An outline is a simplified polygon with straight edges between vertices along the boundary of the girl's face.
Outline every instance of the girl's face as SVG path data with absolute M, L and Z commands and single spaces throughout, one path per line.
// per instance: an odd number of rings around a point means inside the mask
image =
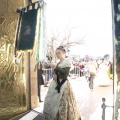
M 57 49 L 56 51 L 56 55 L 58 59 L 61 59 L 65 58 L 65 52 L 61 51 L 63 50 Z

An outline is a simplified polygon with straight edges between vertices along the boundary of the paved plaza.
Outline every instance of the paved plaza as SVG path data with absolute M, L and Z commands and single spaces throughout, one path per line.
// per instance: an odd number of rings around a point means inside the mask
M 76 97 L 76 99 L 78 103 L 80 109 L 82 120 L 102 120 L 102 107 L 101 109 L 102 102 L 102 98 L 105 98 L 106 100 L 106 105 L 111 106 L 113 106 L 113 80 L 110 79 L 109 82 L 110 80 L 110 86 L 106 87 L 99 87 L 98 84 L 97 78 L 94 79 L 94 87 L 93 91 L 89 90 L 88 83 L 85 79 L 84 77 L 77 77 L 75 78 L 69 78 L 69 80 L 71 84 Z M 112 120 L 113 111 L 112 107 L 107 107 L 106 109 L 105 120 Z M 48 87 L 46 87 L 42 86 L 42 91 L 41 96 L 43 101 L 48 89 Z M 40 102 L 40 107 L 34 109 L 37 111 L 42 112 L 43 108 L 43 106 L 44 102 L 42 102 L 41 104 Z

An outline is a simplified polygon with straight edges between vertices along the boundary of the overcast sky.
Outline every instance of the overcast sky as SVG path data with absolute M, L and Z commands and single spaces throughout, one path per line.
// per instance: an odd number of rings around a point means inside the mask
M 64 30 L 68 25 L 70 29 L 71 28 L 76 27 L 76 29 L 75 33 L 72 34 L 73 37 L 78 38 L 82 37 L 82 36 L 86 35 L 86 37 L 84 38 L 87 42 L 84 45 L 75 47 L 76 48 L 71 49 L 71 53 L 74 53 L 82 55 L 87 53 L 91 55 L 102 55 L 106 53 L 107 53 L 111 54 L 112 50 L 112 22 L 111 5 L 111 1 L 109 0 L 46 0 L 47 6 L 47 15 L 46 13 L 47 21 L 47 25 L 48 37 L 51 33 L 51 31 L 53 31 L 57 30 L 61 33 L 63 32 L 63 28 Z

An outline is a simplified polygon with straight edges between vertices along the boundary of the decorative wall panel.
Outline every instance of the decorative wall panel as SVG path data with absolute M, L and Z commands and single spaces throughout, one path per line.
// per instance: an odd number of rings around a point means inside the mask
M 24 0 L 0 0 L 0 120 L 7 120 L 12 117 L 23 112 L 27 110 L 26 99 L 26 88 L 25 75 L 25 71 L 24 54 L 21 54 L 19 58 L 15 59 L 14 54 L 14 50 L 15 36 L 18 14 L 16 13 L 16 9 L 24 5 Z

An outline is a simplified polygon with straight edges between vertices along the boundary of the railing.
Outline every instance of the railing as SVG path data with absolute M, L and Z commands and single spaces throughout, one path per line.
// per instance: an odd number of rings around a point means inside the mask
M 81 71 L 79 67 L 78 66 L 74 66 L 74 67 L 70 72 L 70 76 L 75 78 L 81 76 Z
M 53 72 L 52 68 L 47 68 L 49 69 L 43 69 L 44 79 L 45 84 L 47 84 L 47 83 L 51 78 L 52 80 L 52 76 Z
M 106 105 L 105 102 L 106 101 L 105 98 L 102 98 L 102 102 L 103 102 L 101 106 L 102 108 L 102 120 L 105 120 L 105 116 L 106 118 L 105 113 L 106 107 L 112 107 L 113 109 L 113 106 Z
M 82 72 L 79 67 L 76 66 L 70 71 L 70 76 L 76 78 L 76 77 L 80 77 L 82 73 Z M 47 79 L 48 82 L 48 79 L 51 79 L 52 77 L 53 70 L 51 68 L 48 68 L 48 69 L 43 69 L 44 72 L 45 79 Z M 45 81 L 46 81 L 46 80 Z
M 89 71 L 88 73 L 87 69 L 82 69 L 82 70 L 78 67 L 80 66 L 73 66 L 75 67 L 71 70 L 69 75 L 74 78 L 84 76 L 87 78 L 85 79 L 89 78 Z
M 89 76 L 87 72 L 85 70 L 81 70 L 78 66 L 74 66 L 74 67 L 70 72 L 69 76 L 73 78 L 84 76 L 87 77 Z M 52 78 L 53 70 L 50 68 L 46 68 L 48 69 L 43 69 L 44 72 L 45 82 L 50 80 Z

